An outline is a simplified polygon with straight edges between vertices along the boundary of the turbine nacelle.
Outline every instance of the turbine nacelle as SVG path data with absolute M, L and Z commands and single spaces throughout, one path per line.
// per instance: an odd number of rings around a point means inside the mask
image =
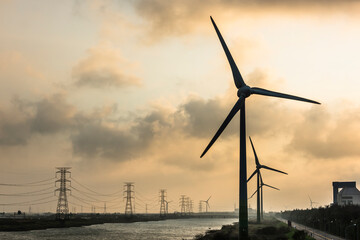
M 249 86 L 245 85 L 243 86 L 238 89 L 237 95 L 240 99 L 241 96 L 245 98 L 249 97 L 252 93 L 251 88 Z

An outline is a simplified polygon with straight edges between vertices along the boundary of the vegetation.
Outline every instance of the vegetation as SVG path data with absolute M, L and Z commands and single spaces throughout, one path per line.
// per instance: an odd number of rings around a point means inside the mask
M 342 237 L 347 239 L 356 240 L 357 234 L 360 234 L 359 229 L 360 231 L 360 206 L 356 205 L 345 205 L 347 206 L 331 205 L 333 206 L 319 207 L 321 208 L 306 209 L 302 210 L 298 209 L 290 211 L 285 211 L 280 214 L 282 218 L 302 224 L 312 228 L 318 229 L 325 232 Z
M 249 240 L 289 240 L 314 240 L 314 239 L 306 235 L 304 231 L 299 231 L 295 229 L 287 227 L 287 225 L 276 220 L 272 218 L 267 220 L 260 224 L 249 222 Z M 202 234 L 195 236 L 195 240 L 238 240 L 238 223 L 235 223 L 231 225 L 226 225 L 221 228 L 221 230 L 210 230 L 205 233 L 205 235 Z

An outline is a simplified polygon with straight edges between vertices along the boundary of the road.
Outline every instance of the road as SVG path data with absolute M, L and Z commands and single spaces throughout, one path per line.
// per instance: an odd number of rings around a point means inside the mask
M 329 234 L 325 232 L 302 225 L 294 222 L 292 222 L 292 227 L 299 230 L 304 230 L 310 236 L 317 240 L 345 240 L 345 239 L 340 237 Z M 282 218 L 275 218 L 278 220 L 287 224 L 287 220 Z

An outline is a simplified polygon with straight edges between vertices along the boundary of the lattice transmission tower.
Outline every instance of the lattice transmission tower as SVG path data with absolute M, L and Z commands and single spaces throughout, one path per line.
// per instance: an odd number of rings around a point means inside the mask
M 160 204 L 160 216 L 165 216 L 167 212 L 166 209 L 166 191 L 165 189 L 161 189 L 160 192 L 159 198 Z
M 202 213 L 202 201 L 200 199 L 199 204 L 199 213 Z
M 181 195 L 180 199 L 179 200 L 179 205 L 181 209 L 181 213 L 183 216 L 186 212 L 186 197 L 185 195 Z
M 126 199 L 125 211 L 125 215 L 130 216 L 132 216 L 135 212 L 135 198 L 134 187 L 134 183 L 130 182 L 126 182 L 125 184 L 124 182 L 124 195 L 125 193 L 124 199 Z
M 186 200 L 186 213 L 188 214 L 192 214 L 193 212 L 193 199 L 192 201 L 190 197 L 187 197 Z
M 55 195 L 57 191 L 59 191 L 58 204 L 57 203 L 56 218 L 58 220 L 64 220 L 69 219 L 69 212 L 67 196 L 67 191 L 71 191 L 71 189 L 67 188 L 67 184 L 68 182 L 71 186 L 71 181 L 67 179 L 66 180 L 67 174 L 69 174 L 71 178 L 71 172 L 68 170 L 72 168 L 70 167 L 59 167 L 57 172 L 56 173 L 56 178 L 58 178 L 58 174 L 60 174 L 60 179 L 56 180 L 55 182 L 55 186 L 59 183 L 60 183 L 60 187 L 55 190 Z

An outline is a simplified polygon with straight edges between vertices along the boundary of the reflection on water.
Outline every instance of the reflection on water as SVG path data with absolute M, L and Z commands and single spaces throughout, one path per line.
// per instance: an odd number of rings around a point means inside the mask
M 115 239 L 124 240 L 137 240 L 141 239 L 154 240 L 170 240 L 193 239 L 196 234 L 203 233 L 210 228 L 213 229 L 220 229 L 222 225 L 230 224 L 238 220 L 236 219 L 175 219 L 171 220 L 147 222 L 127 223 L 112 223 L 104 224 L 73 228 L 40 230 L 25 232 L 0 232 L 0 240 L 15 240 L 19 239 L 34 240 L 38 240 L 61 239 L 65 240 L 72 239 L 76 240 L 80 239 L 93 240 L 111 240 Z

